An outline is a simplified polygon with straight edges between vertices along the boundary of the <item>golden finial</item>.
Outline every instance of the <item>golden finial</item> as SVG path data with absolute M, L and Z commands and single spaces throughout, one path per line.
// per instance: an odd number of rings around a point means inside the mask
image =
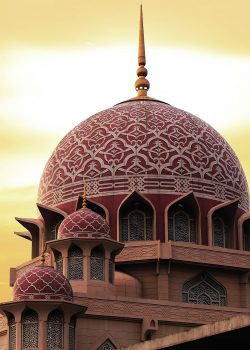
M 85 209 L 87 208 L 87 197 L 86 188 L 86 184 L 84 180 L 83 191 L 83 197 L 82 208 Z
M 142 4 L 140 7 L 140 11 L 139 32 L 139 37 L 138 58 L 138 63 L 139 67 L 137 70 L 137 74 L 138 78 L 135 83 L 135 88 L 137 92 L 138 96 L 147 96 L 147 91 L 149 90 L 150 86 L 150 85 L 149 81 L 145 78 L 147 75 L 147 70 L 145 67 L 146 62 L 145 49 L 144 36 L 143 19 Z
M 42 251 L 40 261 L 41 262 L 40 265 L 44 266 L 45 262 L 45 253 L 46 251 L 45 240 L 44 238 L 46 237 L 43 237 L 42 242 Z

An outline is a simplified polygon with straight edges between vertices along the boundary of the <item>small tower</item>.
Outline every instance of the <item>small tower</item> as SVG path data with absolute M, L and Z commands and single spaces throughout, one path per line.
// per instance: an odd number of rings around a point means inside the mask
M 69 280 L 73 289 L 74 294 L 77 293 L 90 296 L 109 296 L 114 295 L 115 291 L 114 280 L 114 262 L 115 256 L 123 249 L 123 244 L 111 239 L 110 229 L 105 219 L 100 215 L 86 207 L 86 194 L 83 195 L 83 207 L 69 215 L 63 220 L 58 229 L 58 239 L 47 243 L 48 247 L 53 253 L 52 255 L 55 268 L 66 276 Z
M 1 304 L 1 311 L 8 318 L 9 350 L 30 349 L 36 350 L 43 349 L 53 349 L 68 350 L 74 348 L 75 316 L 80 313 L 86 311 L 86 307 L 73 302 L 73 292 L 70 284 L 63 274 L 48 266 L 44 266 L 44 260 L 40 266 L 36 266 L 20 275 L 16 280 L 13 291 L 13 302 Z

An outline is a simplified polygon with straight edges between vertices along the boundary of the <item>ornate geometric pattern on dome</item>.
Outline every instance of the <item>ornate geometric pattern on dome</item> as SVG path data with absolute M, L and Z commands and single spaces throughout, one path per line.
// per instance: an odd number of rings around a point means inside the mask
M 26 272 L 41 264 L 41 259 L 42 258 L 38 257 L 34 259 L 25 264 L 21 267 L 16 270 L 16 274 L 17 278 Z M 46 253 L 45 254 L 45 264 L 46 266 L 50 266 L 51 258 L 50 254 Z
M 35 311 L 31 310 L 27 310 L 26 312 L 25 310 L 22 316 L 22 350 L 38 350 L 38 338 L 39 330 L 38 315 Z
M 15 350 L 16 348 L 16 324 L 15 319 L 13 315 L 12 314 L 9 318 L 9 350 Z
M 71 301 L 73 298 L 73 293 L 70 284 L 63 274 L 62 274 L 50 267 L 44 266 L 37 266 L 32 269 L 26 272 L 17 279 L 14 286 L 13 294 L 13 300 L 17 301 L 22 300 L 34 300 L 38 299 L 55 300 L 66 300 Z
M 51 312 L 48 316 L 47 323 L 47 350 L 51 349 L 52 350 L 63 350 L 63 315 L 60 311 L 56 310 Z
M 78 280 L 83 279 L 83 254 L 81 248 L 77 247 L 79 246 L 73 245 L 75 246 L 71 246 L 68 251 L 68 276 L 69 280 Z
M 212 221 L 213 241 L 213 245 L 216 246 L 220 247 L 229 248 L 230 246 L 230 242 L 229 229 L 228 225 L 226 225 L 224 221 L 221 217 L 215 216 L 217 217 L 213 217 Z
M 40 183 L 39 194 L 39 202 L 48 205 L 54 206 L 75 200 L 82 190 L 83 179 L 85 179 L 89 196 L 106 195 L 117 193 L 130 193 L 131 189 L 143 192 L 184 193 L 192 190 L 199 196 L 215 199 L 229 200 L 240 197 L 240 207 L 248 210 L 248 189 L 245 175 L 235 154 L 228 144 L 213 128 L 203 121 L 187 112 L 165 104 L 153 101 L 129 101 L 96 114 L 79 124 L 63 138 L 50 158 L 46 166 Z
M 97 350 L 115 350 L 116 348 L 110 340 L 109 339 L 107 340 L 99 347 L 98 348 Z
M 184 283 L 182 292 L 183 302 L 189 303 L 213 305 L 224 306 L 226 305 L 226 289 L 217 281 L 208 274 L 207 273 L 203 273 L 199 275 Z
M 188 213 L 183 210 L 179 210 L 173 213 L 169 210 L 168 221 L 168 238 L 169 240 L 186 242 L 196 242 L 196 224 L 195 219 L 188 214 Z
M 110 238 L 110 229 L 105 219 L 100 215 L 91 210 L 87 209 L 81 209 L 67 216 L 62 222 L 59 228 L 58 235 L 59 238 L 76 237 L 105 237 Z

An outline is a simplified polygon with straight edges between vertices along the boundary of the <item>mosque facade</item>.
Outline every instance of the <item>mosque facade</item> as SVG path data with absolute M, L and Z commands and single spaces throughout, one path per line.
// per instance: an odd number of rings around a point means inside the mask
M 130 347 L 136 349 L 148 343 L 147 349 L 167 348 L 167 342 L 160 347 L 159 340 L 205 327 L 211 331 L 210 325 L 241 317 L 250 312 L 250 219 L 248 185 L 241 165 L 230 145 L 209 125 L 194 115 L 148 96 L 149 84 L 147 77 L 142 15 L 141 11 L 137 79 L 135 85 L 137 96 L 96 114 L 80 123 L 64 137 L 48 160 L 41 178 L 37 205 L 40 214 L 38 218 L 16 218 L 25 229 L 18 235 L 32 242 L 32 259 L 17 267 L 10 269 L 10 284 L 13 288 L 13 300 L 0 304 L 0 350 L 81 350 L 110 350 Z

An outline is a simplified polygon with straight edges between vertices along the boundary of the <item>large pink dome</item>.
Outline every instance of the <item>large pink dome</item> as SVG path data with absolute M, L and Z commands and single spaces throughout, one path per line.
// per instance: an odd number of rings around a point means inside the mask
M 39 202 L 45 205 L 54 206 L 64 206 L 67 210 L 67 205 L 73 202 L 82 191 L 84 179 L 87 184 L 87 192 L 89 197 L 102 197 L 119 194 L 127 194 L 134 190 L 144 193 L 180 194 L 194 191 L 197 197 L 208 198 L 221 201 L 239 198 L 239 206 L 244 210 L 248 210 L 248 190 L 245 176 L 238 159 L 228 143 L 208 124 L 191 114 L 164 103 L 151 100 L 132 100 L 120 104 L 96 114 L 78 125 L 63 138 L 48 161 L 41 179 L 39 191 Z
M 58 231 L 58 239 L 67 238 L 81 238 L 85 237 L 100 238 L 110 238 L 110 229 L 105 219 L 100 215 L 86 208 L 84 208 L 72 213 L 65 218 L 60 225 Z
M 48 266 L 36 266 L 28 271 L 22 274 L 16 281 L 14 285 L 13 294 L 13 301 L 32 300 L 61 300 L 72 301 L 73 297 L 73 292 L 71 286 L 69 282 L 63 274 Z

